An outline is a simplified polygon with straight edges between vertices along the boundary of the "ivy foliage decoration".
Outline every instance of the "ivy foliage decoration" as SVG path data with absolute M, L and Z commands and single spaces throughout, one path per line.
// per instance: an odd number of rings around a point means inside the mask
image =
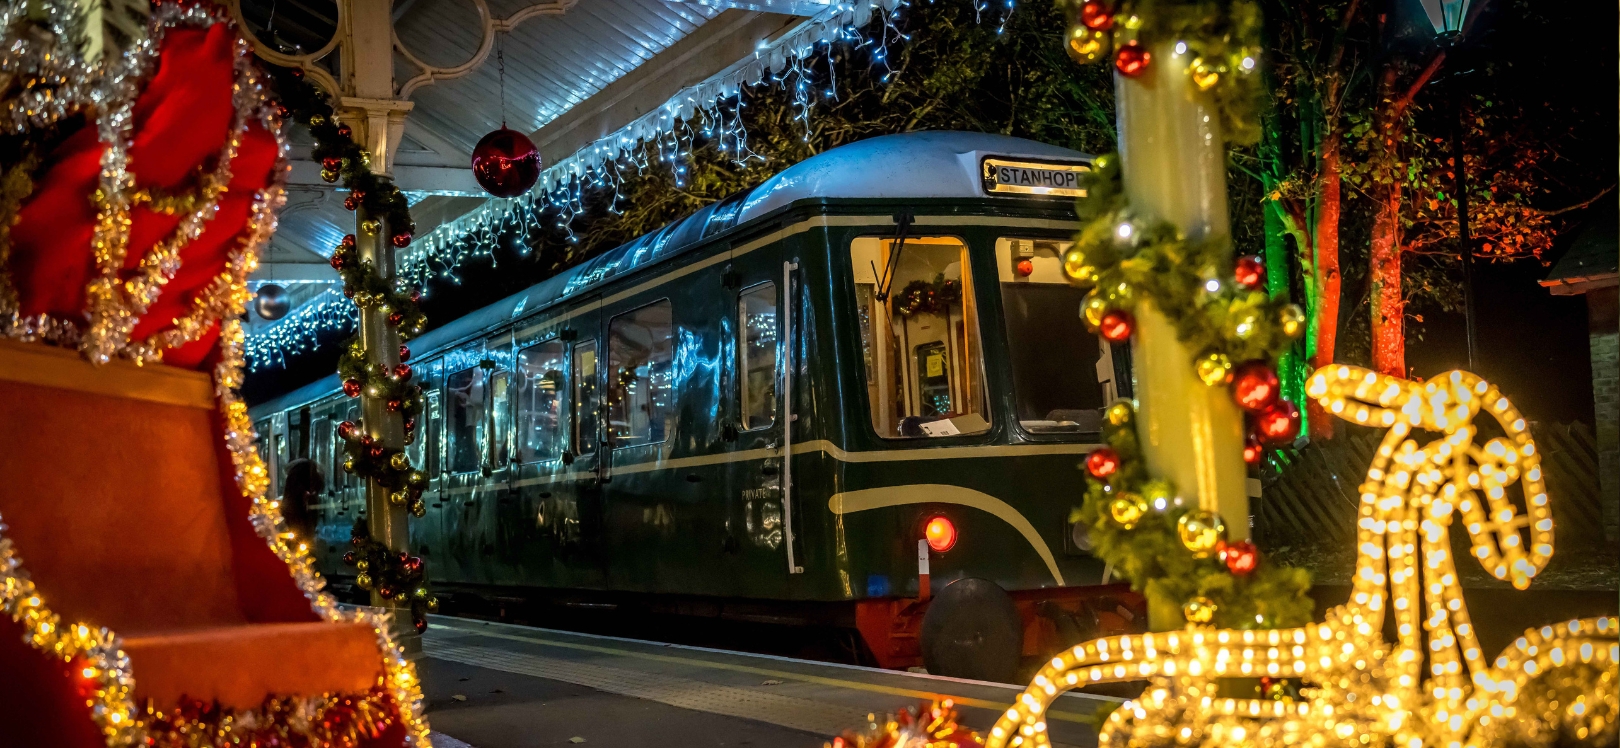
M 363 519 L 357 519 L 351 531 L 351 544 L 353 548 L 344 555 L 343 561 L 357 571 L 356 584 L 362 588 L 376 591 L 381 597 L 409 606 L 414 627 L 420 632 L 426 629 L 425 613 L 438 611 L 439 602 L 426 586 L 426 569 L 424 560 L 403 551 L 396 552 L 371 537 L 368 523 Z
M 1265 561 L 1248 541 L 1226 544 L 1218 529 L 1210 529 L 1201 539 L 1187 529 L 1198 522 L 1211 522 L 1206 513 L 1176 497 L 1174 486 L 1150 476 L 1138 448 L 1133 408 L 1124 400 L 1109 408 L 1104 433 L 1108 447 L 1092 453 L 1107 459 L 1087 459 L 1092 475 L 1082 506 L 1074 511 L 1070 520 L 1085 526 L 1095 554 L 1155 603 L 1180 611 L 1189 622 L 1233 629 L 1264 629 L 1304 625 L 1311 620 L 1315 606 L 1308 594 L 1312 579 L 1306 570 Z M 1099 464 L 1110 462 L 1110 468 L 1099 470 Z
M 1233 145 L 1253 145 L 1261 136 L 1258 111 L 1264 93 L 1258 72 L 1262 15 L 1258 4 L 1244 0 L 1058 0 L 1067 18 L 1066 48 L 1071 58 L 1083 64 L 1111 60 L 1119 74 L 1132 78 L 1145 74 L 1152 65 L 1168 63 L 1153 57 L 1169 45 L 1178 55 L 1191 57 L 1185 71 L 1196 87 L 1212 95 L 1225 141 Z
M 896 314 L 906 317 L 924 313 L 943 314 L 953 307 L 960 305 L 962 300 L 961 286 L 958 280 L 945 278 L 940 273 L 933 282 L 918 279 L 911 282 L 893 299 L 893 306 Z

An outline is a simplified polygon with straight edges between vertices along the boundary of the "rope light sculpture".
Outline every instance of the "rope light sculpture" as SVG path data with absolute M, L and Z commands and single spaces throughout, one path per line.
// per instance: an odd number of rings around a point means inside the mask
M 1111 714 L 1099 732 L 1101 746 L 1132 746 L 1241 744 L 1335 746 L 1378 745 L 1457 748 L 1494 745 L 1612 744 L 1620 735 L 1616 664 L 1620 657 L 1616 617 L 1580 619 L 1528 631 L 1492 662 L 1485 659 L 1468 612 L 1451 549 L 1451 526 L 1459 521 L 1469 535 L 1473 556 L 1496 577 L 1524 590 L 1552 556 L 1553 524 L 1538 451 L 1522 415 L 1495 386 L 1469 372 L 1453 371 L 1420 384 L 1349 366 L 1334 366 L 1313 373 L 1306 391 L 1329 412 L 1358 424 L 1388 427 L 1360 489 L 1356 569 L 1350 601 L 1329 611 L 1323 623 L 1265 631 L 1219 629 L 1194 624 L 1180 631 L 1112 637 L 1086 642 L 1052 659 L 991 730 L 987 746 L 1049 746 L 1043 714 L 1059 693 L 1084 685 L 1146 679 L 1147 691 Z M 1263 677 L 1302 681 L 1299 700 L 1224 697 L 1222 679 Z M 1492 416 L 1505 435 L 1477 444 L 1480 413 Z M 1385 616 L 1392 613 L 1397 642 L 1384 640 Z M 1525 506 L 1522 514 L 1506 490 L 1518 483 Z M 1439 432 L 1440 438 L 1419 446 L 1415 430 Z

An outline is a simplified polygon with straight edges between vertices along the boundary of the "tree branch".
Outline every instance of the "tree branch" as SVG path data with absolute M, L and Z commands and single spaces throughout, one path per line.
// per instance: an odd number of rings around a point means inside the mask
M 1617 185 L 1611 184 L 1600 191 L 1592 197 L 1582 202 L 1558 209 L 1537 211 L 1542 215 L 1547 216 L 1553 216 L 1586 208 L 1614 190 Z

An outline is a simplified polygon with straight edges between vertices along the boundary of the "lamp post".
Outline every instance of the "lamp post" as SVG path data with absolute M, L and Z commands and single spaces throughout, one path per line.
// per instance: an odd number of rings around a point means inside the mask
M 1468 190 L 1464 144 L 1467 126 L 1466 98 L 1459 82 L 1454 94 L 1458 118 L 1454 123 L 1452 142 L 1454 173 L 1454 186 L 1458 215 L 1458 243 L 1462 265 L 1467 365 L 1468 371 L 1477 371 L 1477 354 L 1476 321 L 1473 276 L 1472 242 L 1469 230 L 1469 213 Z M 1471 20 L 1469 16 L 1471 0 L 1419 0 L 1440 44 L 1453 48 L 1457 46 Z M 1463 73 L 1459 71 L 1455 77 L 1460 78 Z

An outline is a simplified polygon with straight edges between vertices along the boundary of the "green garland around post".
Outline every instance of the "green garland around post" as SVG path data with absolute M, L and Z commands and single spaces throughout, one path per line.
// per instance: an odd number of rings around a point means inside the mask
M 378 235 L 385 225 L 393 231 L 389 239 L 398 249 L 410 245 L 415 228 L 405 197 L 389 179 L 370 170 L 370 155 L 353 140 L 351 127 L 338 122 L 327 96 L 310 83 L 300 69 L 270 67 L 270 77 L 279 102 L 281 118 L 306 126 L 316 141 L 311 155 L 322 163 L 321 177 L 330 183 L 340 180 L 349 193 L 344 202 L 346 209 L 366 211 L 365 232 Z M 344 555 L 344 561 L 357 569 L 357 585 L 409 606 L 417 631 L 426 629 L 425 613 L 436 610 L 439 602 L 427 590 L 425 563 L 419 558 L 391 550 L 371 536 L 365 522 L 358 520 L 350 538 L 355 548 Z M 376 308 L 405 341 L 425 330 L 426 319 L 419 309 L 420 291 L 398 280 L 390 281 L 369 261 L 359 260 L 354 234 L 349 234 L 329 259 L 343 281 L 344 292 L 359 308 Z M 352 398 L 364 394 L 384 400 L 387 410 L 402 413 L 406 445 L 414 442 L 422 388 L 413 382 L 408 348 L 401 344 L 399 366 L 371 365 L 359 330 L 345 342 L 338 366 L 344 392 Z M 374 480 L 389 490 L 389 503 L 406 507 L 415 517 L 423 517 L 426 508 L 421 496 L 429 477 L 413 467 L 405 451 L 376 443 L 362 424 L 346 421 L 337 427 L 345 452 L 344 469 L 366 481 Z

